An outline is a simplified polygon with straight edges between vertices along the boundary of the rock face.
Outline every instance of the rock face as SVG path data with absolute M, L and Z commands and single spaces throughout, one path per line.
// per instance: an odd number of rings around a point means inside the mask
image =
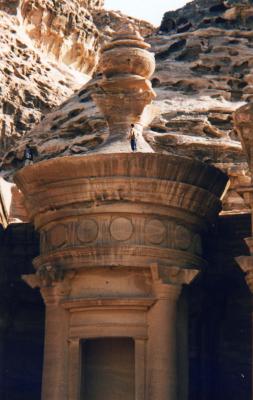
M 0 87 L 0 96 L 1 102 L 0 111 L 1 153 L 14 144 L 18 137 L 22 136 L 31 125 L 39 121 L 42 113 L 46 113 L 55 106 L 58 102 L 71 94 L 76 84 L 75 80 L 75 73 L 63 64 L 61 68 L 57 68 L 48 60 L 43 59 L 43 57 L 37 50 L 33 48 L 29 40 L 20 27 L 16 25 L 17 19 L 0 12 L 1 24 L 1 42 L 0 46 L 1 50 L 0 71 L 1 80 Z
M 161 31 L 169 33 L 181 33 L 209 27 L 224 27 L 227 29 L 244 29 L 252 26 L 252 0 L 194 0 L 196 1 L 189 2 L 183 7 L 181 9 L 174 11 L 166 12 L 163 18 L 160 28 Z
M 26 31 L 35 44 L 45 52 L 53 56 L 56 60 L 72 66 L 77 70 L 89 74 L 91 74 L 97 62 L 99 42 L 99 33 L 94 24 L 92 18 L 91 10 L 95 7 L 102 6 L 104 1 L 82 1 L 76 0 L 55 2 L 57 1 L 49 1 L 45 2 L 40 0 L 30 1 L 32 0 L 23 0 L 21 8 L 21 14 L 24 21 L 24 26 Z
M 158 105 L 161 111 L 151 124 L 147 137 L 154 145 L 157 151 L 170 152 L 189 155 L 220 167 L 230 175 L 231 181 L 230 191 L 223 204 L 224 211 L 235 210 L 246 210 L 247 207 L 237 189 L 250 183 L 245 157 L 236 131 L 233 126 L 232 119 L 232 112 L 246 102 L 252 101 L 253 88 L 252 83 L 252 23 L 253 7 L 251 1 L 217 1 L 195 0 L 179 10 L 166 13 L 161 24 L 159 35 L 152 37 L 151 42 L 156 53 L 157 69 L 153 79 L 159 101 Z
M 104 10 L 106 9 L 101 8 L 92 14 L 94 22 L 97 28 L 103 35 L 105 40 L 110 40 L 111 36 L 114 32 L 118 32 L 125 24 L 129 24 L 133 26 L 141 35 L 141 36 L 145 37 L 149 36 L 153 34 L 155 30 L 154 26 L 147 22 L 147 21 L 135 19 L 135 18 L 127 16 L 118 11 Z
M 101 8 L 103 4 L 102 0 L 82 0 L 60 1 L 48 0 L 44 1 L 38 0 L 5 1 L 0 0 L 0 49 L 1 53 L 0 72 L 0 159 L 9 149 L 12 155 L 7 156 L 4 163 L 13 161 L 14 150 L 19 139 L 23 138 L 33 125 L 40 121 L 42 115 L 47 113 L 68 98 L 90 78 L 98 61 L 98 56 L 101 45 L 123 23 L 128 22 L 136 27 L 140 26 L 140 22 L 134 19 L 130 19 L 118 13 L 107 12 Z M 149 24 L 144 22 L 141 31 L 148 35 L 154 28 Z
M 29 130 L 32 125 L 40 121 L 41 115 L 47 112 L 72 94 L 74 90 L 87 80 L 87 76 L 80 72 L 91 73 L 96 63 L 96 56 L 98 44 L 98 33 L 96 27 L 88 18 L 89 10 L 94 6 L 103 4 L 98 2 L 61 2 L 57 5 L 51 1 L 42 2 L 38 1 L 25 1 L 18 2 L 0 1 L 1 41 L 0 47 L 1 51 L 0 72 L 1 79 L 0 88 L 0 129 L 1 155 Z M 87 18 L 82 18 L 84 13 Z
M 67 1 L 63 1 L 51 0 L 47 1 L 37 0 L 0 0 L 0 9 L 8 13 L 15 15 L 18 13 L 19 6 L 24 4 L 27 5 L 29 4 L 29 8 L 37 8 L 37 6 L 46 9 L 53 11 L 57 9 L 57 8 L 61 10 L 67 5 Z M 104 0 L 74 0 L 72 3 L 89 10 L 95 7 L 102 7 L 104 4 Z M 61 7 L 63 2 L 63 8 Z
M 228 194 L 224 201 L 223 210 L 237 212 L 248 210 L 238 190 L 242 186 L 249 184 L 246 160 L 237 133 L 232 124 L 232 114 L 238 107 L 251 100 L 253 92 L 252 45 L 253 35 L 251 30 L 253 7 L 249 2 L 195 0 L 178 11 L 165 14 L 159 33 L 150 35 L 149 41 L 156 56 L 157 67 L 152 80 L 157 96 L 152 107 L 147 110 L 144 120 L 144 136 L 154 151 L 164 153 L 172 153 L 189 156 L 217 166 L 229 174 L 232 182 Z M 92 94 L 97 91 L 100 70 L 97 76 L 51 113 L 7 153 L 3 161 L 3 174 L 9 178 L 16 168 L 22 166 L 21 159 L 26 141 L 30 142 L 38 155 L 37 161 L 58 156 L 85 154 L 103 142 L 108 134 L 107 124 L 92 99 Z M 112 19 L 112 27 L 117 30 L 117 13 L 100 10 L 93 19 L 103 32 L 103 40 L 111 34 L 111 27 L 102 28 Z

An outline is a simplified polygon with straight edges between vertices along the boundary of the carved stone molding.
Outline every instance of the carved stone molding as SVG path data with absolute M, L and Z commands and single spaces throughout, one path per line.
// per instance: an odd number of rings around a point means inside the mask
M 104 179 L 99 179 L 88 184 L 84 181 L 79 183 L 79 187 L 75 186 L 71 187 L 71 183 L 67 181 L 62 183 L 61 191 L 57 186 L 48 188 L 47 196 L 45 192 L 38 193 L 38 199 L 27 203 L 27 208 L 31 209 L 36 221 L 42 218 L 41 212 L 46 212 L 48 200 L 49 197 L 57 209 L 65 208 L 74 203 L 86 209 L 86 204 L 92 202 L 98 206 L 113 201 L 117 202 L 124 201 L 159 205 L 185 210 L 210 221 L 221 209 L 221 204 L 218 198 L 214 195 L 206 190 L 185 183 L 162 180 L 157 180 L 145 178 L 136 178 L 131 181 L 127 178 L 120 178 L 113 177 Z
M 220 171 L 197 161 L 179 157 L 154 154 L 135 153 L 135 154 L 121 153 L 120 157 L 116 154 L 104 154 L 81 157 L 60 158 L 39 163 L 18 172 L 15 177 L 15 181 L 24 194 L 27 208 L 36 225 L 41 226 L 43 219 L 53 209 L 64 212 L 65 218 L 72 214 L 74 209 L 81 208 L 85 211 L 93 205 L 99 206 L 113 202 L 117 204 L 123 202 L 156 205 L 169 207 L 190 212 L 194 215 L 210 220 L 220 210 L 221 206 L 219 198 L 227 181 L 227 177 Z
M 47 254 L 36 257 L 33 263 L 36 269 L 40 268 L 40 266 L 49 263 L 59 265 L 65 270 L 80 269 L 97 267 L 101 267 L 105 268 L 110 267 L 122 267 L 145 268 L 152 263 L 158 263 L 169 266 L 177 266 L 181 268 L 187 267 L 197 269 L 206 265 L 206 262 L 200 257 L 185 251 L 181 251 L 177 250 L 152 246 L 122 245 L 121 242 L 115 246 L 109 244 L 106 246 L 99 246 L 77 247 L 53 251 Z
M 113 246 L 121 243 L 122 245 L 153 246 L 186 251 L 201 257 L 202 251 L 201 237 L 197 227 L 193 225 L 187 225 L 176 219 L 166 218 L 161 218 L 153 216 L 137 214 L 133 215 L 118 213 L 111 216 L 106 214 L 98 215 L 93 215 L 93 218 L 87 217 L 65 220 L 64 223 L 54 223 L 44 227 L 40 232 L 41 244 L 40 249 L 42 254 L 47 254 L 53 251 L 63 249 L 79 247 L 109 245 Z
M 148 310 L 155 302 L 155 298 L 151 297 L 141 298 L 127 298 L 91 298 L 75 299 L 63 300 L 61 304 L 65 309 L 70 310 L 77 311 L 81 309 L 90 309 L 88 310 L 95 309 L 111 309 L 111 310 L 115 309 L 139 310 L 137 309 L 144 310 Z

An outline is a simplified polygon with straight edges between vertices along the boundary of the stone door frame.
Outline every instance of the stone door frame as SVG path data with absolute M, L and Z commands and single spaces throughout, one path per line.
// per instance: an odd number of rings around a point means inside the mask
M 68 379 L 68 400 L 80 400 L 81 378 L 81 356 L 82 342 L 89 339 L 108 338 L 117 337 L 133 339 L 134 343 L 135 371 L 135 400 L 145 400 L 146 381 L 147 371 L 147 351 L 148 329 L 148 310 L 155 303 L 155 298 L 107 299 L 95 299 L 69 300 L 62 303 L 62 306 L 69 311 L 69 333 L 67 343 L 68 348 L 67 351 Z M 122 313 L 124 313 L 125 322 L 122 322 Z M 81 321 L 79 325 L 75 324 L 79 320 Z M 120 322 L 116 322 L 118 317 Z M 114 316 L 112 321 L 112 312 Z

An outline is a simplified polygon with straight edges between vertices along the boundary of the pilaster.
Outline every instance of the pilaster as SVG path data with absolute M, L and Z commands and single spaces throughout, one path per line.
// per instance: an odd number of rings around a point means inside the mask
M 175 267 L 166 269 L 166 273 L 157 265 L 152 265 L 151 269 L 153 280 L 153 287 L 157 300 L 155 304 L 151 309 L 149 315 L 149 340 L 148 363 L 148 375 L 147 400 L 178 400 L 178 393 L 177 352 L 178 348 L 177 337 L 177 305 L 183 284 L 189 284 L 200 271 L 183 269 Z
M 73 273 L 64 274 L 62 270 L 51 265 L 45 265 L 33 275 L 24 275 L 23 279 L 33 288 L 38 286 L 46 306 L 45 336 L 44 345 L 43 377 L 42 382 L 42 400 L 65 400 L 70 399 L 67 393 L 68 375 L 68 350 L 66 345 L 68 337 L 68 324 L 69 316 L 67 311 L 61 306 L 61 301 L 68 296 L 71 287 L 70 282 L 74 275 Z
M 245 274 L 245 279 L 248 286 L 253 295 L 253 223 L 252 225 L 253 217 L 253 137 L 252 133 L 253 129 L 253 103 L 244 106 L 238 109 L 234 114 L 234 119 L 235 127 L 239 135 L 243 149 L 246 155 L 248 163 L 251 176 L 251 185 L 248 187 L 244 187 L 240 190 L 247 204 L 250 206 L 251 210 L 252 237 L 246 238 L 245 240 L 247 244 L 250 251 L 250 256 L 241 256 L 236 258 L 237 262 Z M 253 330 L 253 297 L 252 300 L 252 328 Z M 253 397 L 253 386 L 252 388 L 252 399 Z M 252 345 L 253 343 L 253 334 L 252 336 Z M 253 375 L 253 367 L 252 368 L 252 377 Z M 251 364 L 253 365 L 253 359 Z M 253 383 L 253 377 L 252 380 Z
M 253 137 L 252 133 L 253 129 L 253 104 L 248 104 L 244 106 L 239 108 L 234 114 L 234 119 L 235 127 L 239 135 L 241 142 L 242 146 L 247 157 L 247 159 L 251 176 L 251 185 L 247 187 L 242 187 L 240 191 L 243 195 L 247 204 L 250 206 L 252 212 L 253 214 Z M 245 278 L 248 285 L 253 294 L 253 236 L 245 239 L 250 251 L 250 256 L 241 256 L 236 258 L 236 260 L 242 269 L 245 273 Z M 253 231 L 253 224 L 252 226 L 252 233 Z

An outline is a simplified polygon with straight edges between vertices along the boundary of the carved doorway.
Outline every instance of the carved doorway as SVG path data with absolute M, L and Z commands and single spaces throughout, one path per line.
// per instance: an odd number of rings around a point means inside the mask
M 130 338 L 100 338 L 86 340 L 82 342 L 81 353 L 81 360 L 82 364 L 81 373 L 81 400 L 102 400 L 106 399 L 115 400 L 134 400 L 135 396 L 135 380 L 134 341 Z

